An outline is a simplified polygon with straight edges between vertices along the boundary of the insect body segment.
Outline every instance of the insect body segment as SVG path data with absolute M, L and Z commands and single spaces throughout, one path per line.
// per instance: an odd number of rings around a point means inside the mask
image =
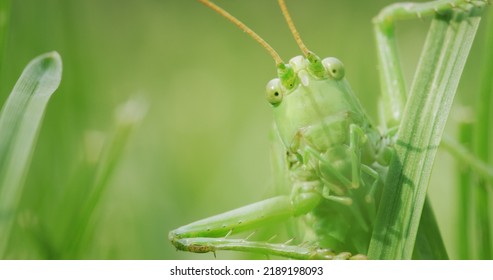
M 327 58 L 323 60 L 297 57 L 290 60 L 290 64 L 297 76 L 298 83 L 290 90 L 283 88 L 280 78 L 268 82 L 268 96 L 272 96 L 272 92 L 280 92 L 283 101 L 276 100 L 273 109 L 276 128 L 288 154 L 288 167 L 293 189 L 291 195 L 293 201 L 308 193 L 320 195 L 322 201 L 310 211 L 312 225 L 307 228 L 314 228 L 321 244 L 337 250 L 348 250 L 341 245 L 350 245 L 354 251 L 363 252 L 366 244 L 361 246 L 351 241 L 352 237 L 362 235 L 361 240 L 369 238 L 376 209 L 373 203 L 378 200 L 378 188 L 381 184 L 380 176 L 373 166 L 378 165 L 376 157 L 380 148 L 380 134 L 370 123 L 363 109 L 344 78 L 344 66 L 337 58 Z M 344 237 L 340 234 L 341 227 L 320 226 L 328 221 L 332 224 L 348 224 L 343 227 L 352 233 Z M 313 64 L 322 66 L 324 71 L 313 71 Z M 350 221 L 359 221 L 359 228 L 355 229 Z M 333 238 L 334 234 L 340 237 Z

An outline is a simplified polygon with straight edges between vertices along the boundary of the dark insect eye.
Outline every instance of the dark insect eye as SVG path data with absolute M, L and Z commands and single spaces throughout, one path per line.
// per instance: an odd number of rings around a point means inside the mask
M 276 106 L 282 102 L 283 96 L 281 89 L 281 85 L 280 81 L 278 78 L 271 80 L 267 85 L 266 89 L 267 101 L 273 105 Z
M 336 58 L 330 57 L 322 60 L 322 64 L 323 64 L 326 70 L 333 79 L 338 80 L 342 79 L 344 76 L 345 72 L 343 63 L 339 60 Z

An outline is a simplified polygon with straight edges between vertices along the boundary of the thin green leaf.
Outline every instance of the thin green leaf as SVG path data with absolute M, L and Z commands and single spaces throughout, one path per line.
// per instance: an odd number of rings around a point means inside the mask
M 81 250 L 85 249 L 92 239 L 96 224 L 96 210 L 108 188 L 108 184 L 121 158 L 124 154 L 124 149 L 130 137 L 145 115 L 147 111 L 147 102 L 142 99 L 131 99 L 116 110 L 116 114 L 113 132 L 106 141 L 97 164 L 94 174 L 94 178 L 87 198 L 77 213 L 78 224 L 71 228 L 71 237 L 65 257 L 70 258 L 80 258 L 83 252 Z
M 440 145 L 445 149 L 452 155 L 458 159 L 461 163 L 466 164 L 472 168 L 476 174 L 480 176 L 483 180 L 487 182 L 491 185 L 493 185 L 493 168 L 484 162 L 482 161 L 471 152 L 465 148 L 465 146 L 458 142 L 456 140 L 445 135 L 442 140 Z
M 470 218 L 471 210 L 471 200 L 473 188 L 471 188 L 472 179 L 471 172 L 471 165 L 469 165 L 467 161 L 463 161 L 459 160 L 457 164 L 458 173 L 457 212 L 457 243 L 459 258 L 462 259 L 470 259 L 470 250 L 472 242 L 470 231 L 472 222 Z M 463 120 L 459 125 L 459 140 L 463 146 L 461 147 L 470 149 L 472 145 L 473 129 L 473 123 L 467 120 Z
M 486 50 L 484 60 L 485 62 L 482 71 L 481 76 L 480 93 L 478 97 L 478 103 L 476 115 L 477 121 L 474 136 L 475 144 L 474 146 L 477 157 L 487 164 L 491 163 L 490 151 L 492 147 L 490 133 L 491 132 L 492 120 L 491 106 L 493 101 L 493 82 L 491 78 L 493 74 L 493 55 L 491 51 L 493 44 L 493 20 L 490 16 L 487 31 L 487 37 Z M 478 247 L 478 259 L 491 259 L 493 256 L 492 246 L 491 217 L 491 200 L 488 191 L 488 184 L 483 177 L 478 180 L 476 191 L 476 203 L 475 216 L 477 220 L 476 229 L 477 234 L 476 238 Z M 489 13 L 493 16 L 493 11 Z M 490 180 L 489 184 L 493 185 Z
M 11 5 L 11 0 L 0 0 L 0 70 L 3 65 L 1 62 L 3 61 L 3 52 L 5 45 L 5 43 L 7 36 L 9 26 Z
M 59 54 L 54 51 L 40 56 L 31 61 L 26 67 L 5 104 L 0 115 L 0 257 L 5 256 L 6 248 L 18 203 L 21 196 L 23 184 L 43 115 L 48 101 L 61 82 L 62 64 Z
M 436 219 L 432 209 L 428 197 L 425 202 L 420 222 L 414 250 L 413 255 L 413 259 L 428 260 L 432 259 L 441 260 L 448 260 L 448 255 L 440 233 Z
M 454 17 L 450 15 L 437 15 L 432 21 L 430 29 L 411 89 L 410 94 L 399 130 L 396 148 L 396 153 L 391 163 L 387 180 L 387 184 L 384 190 L 369 250 L 369 259 L 411 259 L 412 256 L 432 167 L 435 156 L 452 103 L 461 74 L 481 17 L 475 16 L 467 18 Z

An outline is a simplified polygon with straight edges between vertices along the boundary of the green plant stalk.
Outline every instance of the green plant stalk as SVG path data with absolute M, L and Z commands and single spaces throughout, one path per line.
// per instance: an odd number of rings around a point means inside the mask
M 493 77 L 493 55 L 491 51 L 493 48 L 493 19 L 492 21 L 493 12 L 490 11 L 490 16 L 488 20 L 487 35 L 485 51 L 485 63 L 482 70 L 480 89 L 477 110 L 477 122 L 474 135 L 475 143 L 475 153 L 479 159 L 486 163 L 490 163 L 490 149 L 491 143 L 490 135 L 492 114 L 491 113 L 493 89 L 493 80 L 490 78 Z M 488 192 L 487 182 L 483 178 L 479 178 L 476 190 L 476 210 L 477 224 L 478 258 L 483 259 L 490 259 L 493 257 L 492 253 L 491 218 L 490 210 L 491 208 L 491 203 Z
M 51 95 L 58 87 L 61 79 L 62 69 L 61 57 L 55 51 L 40 56 L 31 61 L 26 67 L 13 89 L 2 110 L 0 117 L 0 160 L 0 258 L 5 257 L 8 243 L 18 204 L 22 194 L 23 185 L 44 112 Z
M 396 144 L 396 152 L 391 163 L 373 234 L 370 244 L 368 255 L 370 259 L 411 259 L 414 247 L 435 155 L 439 144 L 458 84 L 460 76 L 462 72 L 481 18 L 476 15 L 466 19 L 455 19 L 450 15 L 436 15 L 432 22 L 410 92 L 410 97 L 406 105 Z
M 12 0 L 0 0 L 0 74 L 3 64 L 3 56 L 6 43 L 9 26 L 10 19 L 11 1 Z
M 458 177 L 457 218 L 457 243 L 459 258 L 465 260 L 470 259 L 470 254 L 469 250 L 472 244 L 470 234 L 471 222 L 470 218 L 471 210 L 472 182 L 470 165 L 465 161 L 459 161 L 457 165 L 458 171 Z M 472 144 L 473 126 L 471 122 L 463 122 L 459 124 L 459 140 L 464 148 L 471 148 Z
M 475 173 L 480 176 L 484 180 L 490 184 L 493 184 L 493 168 L 482 161 L 471 152 L 469 151 L 462 145 L 454 139 L 444 135 L 440 144 L 440 146 L 445 149 L 458 160 L 472 167 Z

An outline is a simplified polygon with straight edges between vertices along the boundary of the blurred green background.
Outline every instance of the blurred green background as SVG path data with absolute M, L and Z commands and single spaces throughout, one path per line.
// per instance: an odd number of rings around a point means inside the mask
M 61 54 L 64 65 L 62 83 L 49 104 L 24 189 L 14 236 L 9 243 L 8 258 L 23 259 L 159 259 L 214 258 L 213 254 L 197 255 L 178 252 L 167 241 L 167 233 L 172 229 L 198 219 L 262 199 L 272 194 L 268 136 L 272 121 L 269 104 L 264 99 L 264 84 L 276 75 L 273 61 L 256 43 L 227 21 L 195 1 L 143 0 L 12 0 L 9 30 L 1 68 L 0 101 L 4 102 L 25 65 L 35 56 L 54 49 Z M 354 1 L 289 0 L 287 4 L 307 46 L 319 55 L 338 57 L 346 65 L 346 77 L 376 123 L 379 87 L 371 20 L 379 10 L 393 1 Z M 87 189 L 94 173 L 93 154 L 99 151 L 99 143 L 115 128 L 114 111 L 128 100 L 136 97 L 148 103 L 147 114 L 130 137 L 88 223 L 91 229 L 88 240 L 76 250 L 70 250 L 74 237 L 72 229 L 80 223 L 77 215 L 87 196 Z M 255 0 L 217 0 L 218 4 L 243 21 L 270 43 L 286 59 L 300 54 L 275 1 Z M 432 201 L 450 256 L 456 256 L 454 225 L 456 199 L 454 195 L 454 161 L 444 152 L 439 152 L 430 189 Z M 397 31 L 406 78 L 410 84 L 429 21 L 415 20 L 400 24 Z M 484 46 L 484 21 L 474 44 L 457 96 L 456 104 L 473 105 Z M 459 119 L 460 106 L 456 106 L 449 122 L 449 133 L 454 133 L 454 119 Z M 218 253 L 218 258 L 237 257 L 233 254 Z

